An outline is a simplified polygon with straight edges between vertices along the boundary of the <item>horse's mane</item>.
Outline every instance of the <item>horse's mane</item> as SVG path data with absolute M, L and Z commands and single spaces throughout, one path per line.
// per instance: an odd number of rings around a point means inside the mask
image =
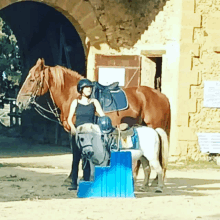
M 83 78 L 80 74 L 75 71 L 70 70 L 65 67 L 59 66 L 58 65 L 54 67 L 47 67 L 54 81 L 56 89 L 60 89 L 65 86 L 65 82 L 64 77 L 66 74 L 70 76 L 72 81 L 73 85 L 75 84 L 76 85 L 79 80 Z M 45 72 L 47 72 L 46 70 Z

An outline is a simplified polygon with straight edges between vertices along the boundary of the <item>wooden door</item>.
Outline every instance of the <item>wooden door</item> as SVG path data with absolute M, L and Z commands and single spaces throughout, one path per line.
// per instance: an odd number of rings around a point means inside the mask
M 95 58 L 95 80 L 98 81 L 99 77 L 99 68 L 124 68 L 125 74 L 124 79 L 124 83 L 123 87 L 131 87 L 138 86 L 140 85 L 141 65 L 141 57 L 139 56 L 110 56 L 100 55 L 96 55 Z M 117 78 L 115 78 L 115 81 L 117 81 Z

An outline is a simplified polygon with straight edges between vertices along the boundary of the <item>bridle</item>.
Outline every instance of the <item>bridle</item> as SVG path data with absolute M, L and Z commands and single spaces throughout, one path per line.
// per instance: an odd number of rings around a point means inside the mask
M 45 78 L 45 70 L 42 70 L 40 73 L 40 78 L 38 81 L 35 77 L 36 83 L 36 84 L 32 90 L 33 91 L 30 96 L 30 100 L 29 103 L 35 106 L 34 107 L 34 108 L 40 115 L 49 120 L 60 124 L 61 126 L 62 124 L 60 120 L 60 115 L 58 112 L 58 108 L 55 103 L 51 92 L 50 90 L 48 81 Z M 47 103 L 50 110 L 47 109 L 43 107 L 36 102 L 37 95 L 40 91 L 41 94 L 44 86 L 44 82 L 47 84 L 49 92 L 50 92 L 50 96 L 53 103 L 53 109 L 51 106 L 48 100 L 47 98 Z M 44 112 L 46 112 L 54 115 L 57 120 L 55 120 L 46 116 Z M 47 68 L 49 68 L 48 66 Z
M 100 163 L 94 164 L 97 166 L 101 165 L 106 159 L 107 153 L 107 148 L 106 150 L 104 144 L 103 146 L 105 153 L 105 154 L 102 161 Z M 78 141 L 79 137 L 77 134 L 77 141 L 76 141 L 79 145 L 80 149 L 82 150 L 82 149 L 87 147 L 90 146 L 92 147 L 92 145 L 86 145 L 82 146 L 80 141 L 79 140 Z M 88 160 L 90 160 L 86 155 L 82 154 L 80 155 L 82 155 L 82 159 L 85 159 L 86 161 L 84 165 L 83 170 L 85 168 Z M 78 134 L 86 134 L 84 133 L 80 133 L 80 131 Z

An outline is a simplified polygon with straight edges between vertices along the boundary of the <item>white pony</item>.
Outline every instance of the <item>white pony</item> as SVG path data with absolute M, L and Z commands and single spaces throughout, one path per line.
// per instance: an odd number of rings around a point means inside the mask
M 77 127 L 76 132 L 76 143 L 79 148 L 80 148 L 82 157 L 84 157 L 90 164 L 90 181 L 94 181 L 95 166 L 107 166 L 109 161 L 110 156 L 110 152 L 106 149 L 102 141 L 101 136 L 101 132 L 99 126 L 95 124 L 89 123 L 87 123 Z
M 145 177 L 142 189 L 146 189 L 148 187 L 150 174 L 151 172 L 151 167 L 153 167 L 157 174 L 158 182 L 157 187 L 155 192 L 162 192 L 163 187 L 164 183 L 165 174 L 168 163 L 169 146 L 168 139 L 165 131 L 161 128 L 153 129 L 149 127 L 144 126 L 134 127 L 138 136 L 138 145 L 136 149 L 129 148 L 125 148 L 124 149 L 122 145 L 121 151 L 130 151 L 132 155 L 133 162 L 140 159 L 144 170 Z M 94 178 L 95 165 L 105 166 L 108 164 L 110 153 L 105 147 L 103 142 L 101 139 L 101 131 L 97 125 L 90 124 L 86 124 L 78 127 L 76 135 L 76 140 L 78 147 L 82 149 L 82 154 L 86 155 L 90 162 L 91 172 L 91 180 Z M 120 137 L 121 132 L 119 130 L 117 135 L 114 131 L 109 137 L 113 137 L 117 144 Z

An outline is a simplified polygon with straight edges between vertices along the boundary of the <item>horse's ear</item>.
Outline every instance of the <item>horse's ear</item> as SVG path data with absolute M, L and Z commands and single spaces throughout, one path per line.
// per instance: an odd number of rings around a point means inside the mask
M 43 69 L 45 65 L 45 61 L 43 57 L 41 60 L 41 64 L 42 68 Z
M 36 65 L 40 65 L 41 63 L 41 59 L 39 57 L 36 63 Z

